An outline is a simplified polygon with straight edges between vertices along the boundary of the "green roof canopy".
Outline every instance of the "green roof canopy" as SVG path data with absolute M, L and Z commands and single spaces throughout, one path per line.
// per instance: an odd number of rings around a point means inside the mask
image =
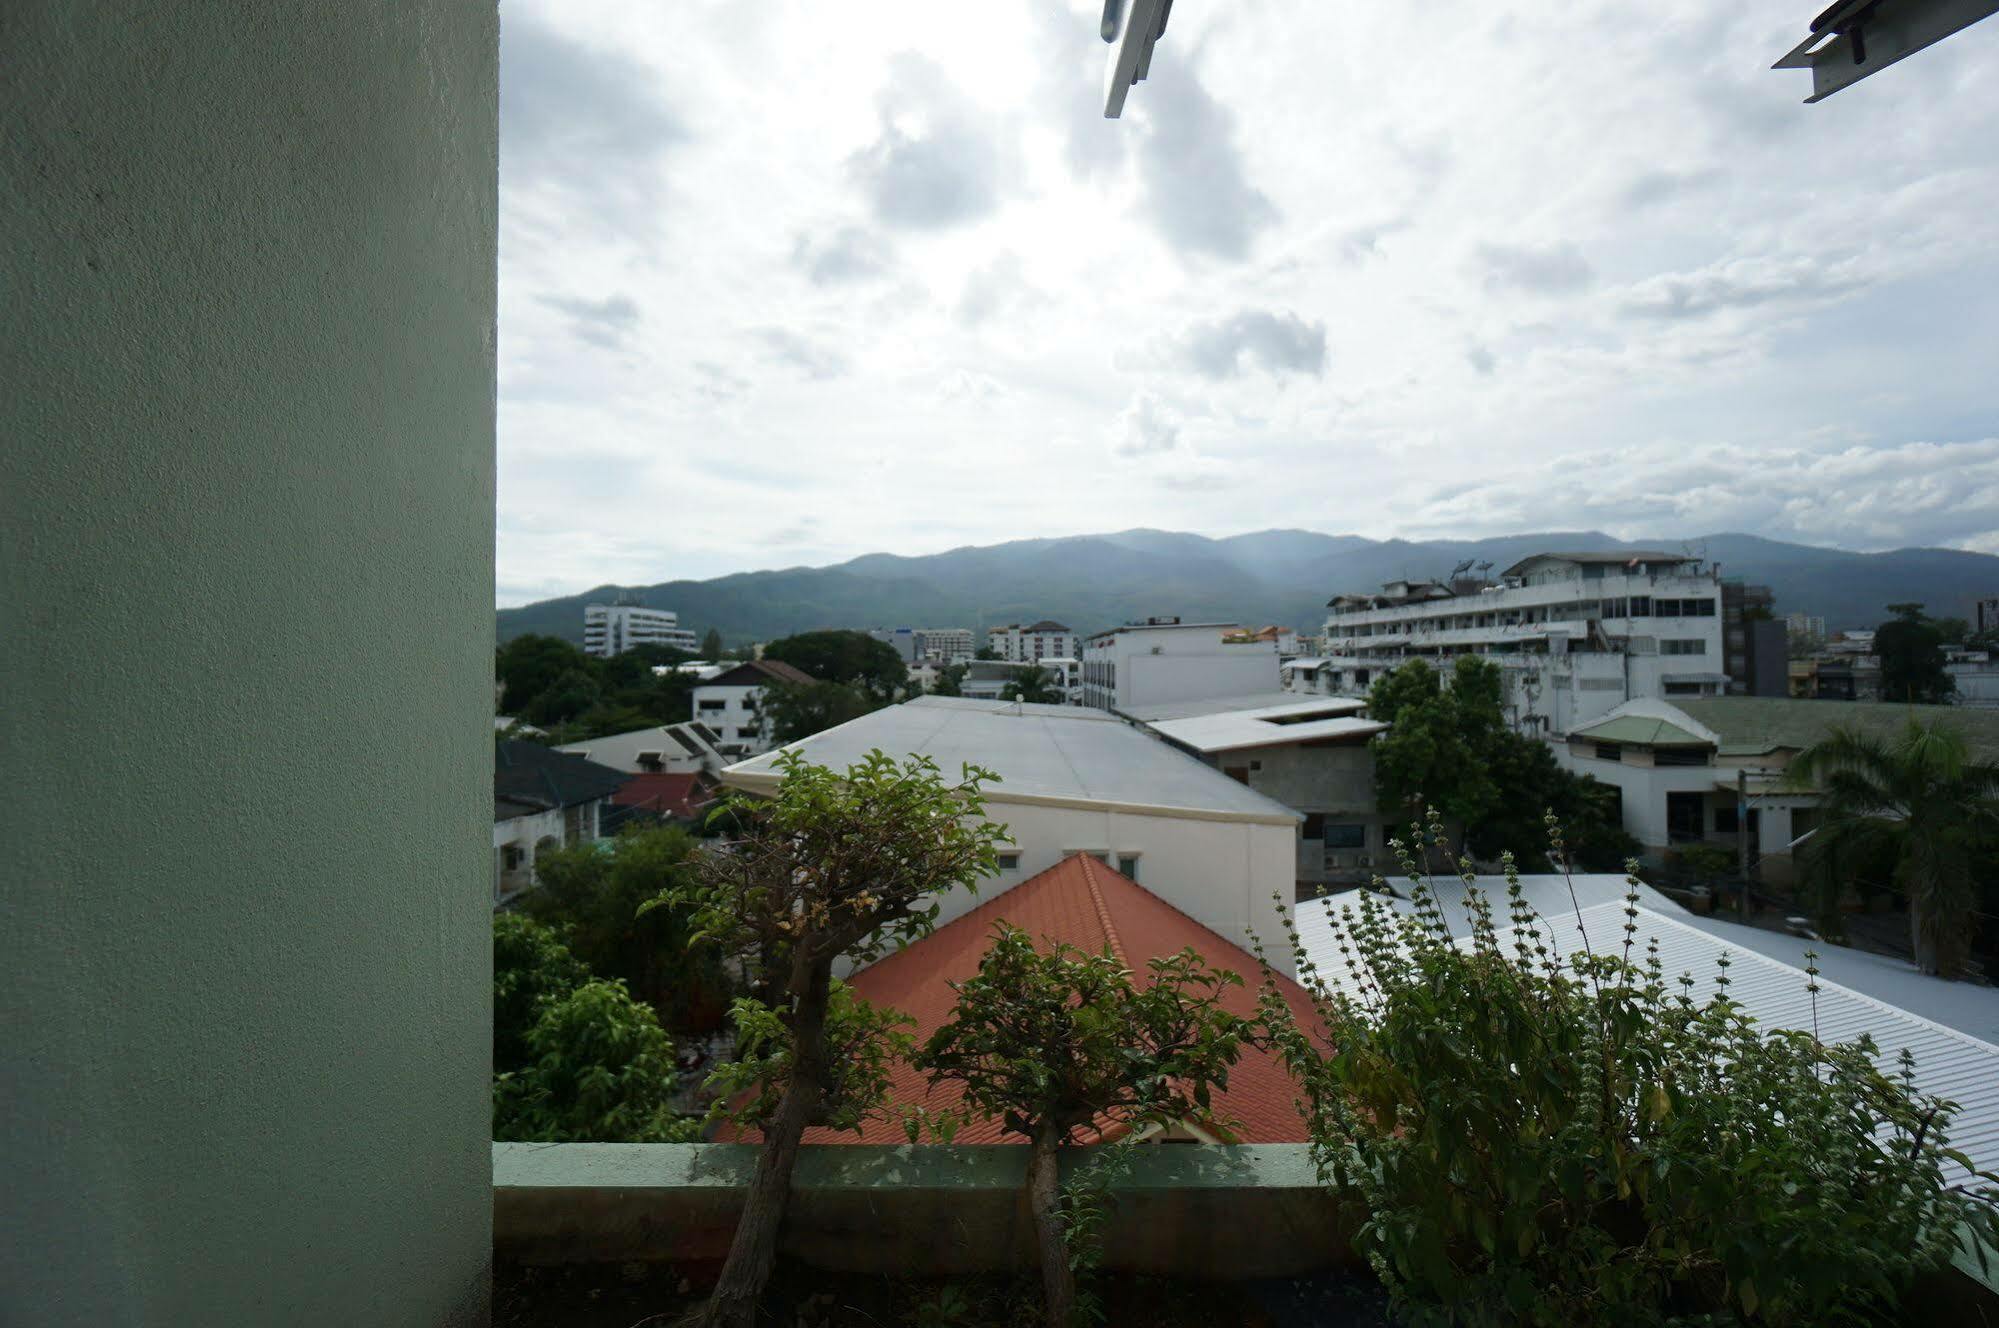
M 1597 742 L 1610 742 L 1657 747 L 1709 747 L 1710 743 L 1690 732 L 1664 720 L 1650 717 L 1632 715 L 1613 718 L 1587 728 L 1574 731 L 1571 736 Z

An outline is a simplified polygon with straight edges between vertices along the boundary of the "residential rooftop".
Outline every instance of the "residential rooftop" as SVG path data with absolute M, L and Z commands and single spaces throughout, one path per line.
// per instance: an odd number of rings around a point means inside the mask
M 1302 697 L 1296 692 L 1274 690 L 1246 694 L 1144 705 L 1117 712 L 1128 718 L 1149 723 L 1162 720 L 1179 720 L 1227 712 L 1287 710 L 1296 714 L 1337 714 L 1358 712 L 1366 703 L 1356 698 Z
M 1217 713 L 1176 720 L 1153 721 L 1148 727 L 1172 742 L 1208 754 L 1228 751 L 1304 743 L 1363 742 L 1388 729 L 1388 724 L 1355 717 L 1350 711 L 1321 716 L 1311 707 L 1285 706 Z
M 500 739 L 494 746 L 494 787 L 496 819 L 507 819 L 536 810 L 548 810 L 580 805 L 611 797 L 627 782 L 628 774 L 578 756 L 528 741 Z
M 856 993 L 870 1003 L 906 1012 L 917 1022 L 913 1033 L 920 1044 L 949 1019 L 957 1000 L 950 984 L 974 978 L 1001 922 L 1023 929 L 1042 950 L 1060 941 L 1092 955 L 1108 951 L 1142 978 L 1149 960 L 1192 948 L 1212 967 L 1234 971 L 1244 982 L 1221 993 L 1221 1006 L 1242 1017 L 1254 1016 L 1261 973 L 1253 956 L 1094 858 L 1078 852 L 850 978 Z M 1310 1137 L 1294 1104 L 1298 1088 L 1274 1051 L 1249 1049 L 1231 1072 L 1227 1087 L 1214 1092 L 1214 1120 L 1193 1123 L 1206 1143 L 1303 1143 Z M 891 1077 L 890 1102 L 946 1109 L 962 1102 L 961 1086 L 948 1083 L 932 1089 L 925 1077 L 899 1062 Z M 808 1130 L 807 1143 L 889 1144 L 907 1142 L 898 1119 L 869 1121 L 860 1133 Z M 977 1119 L 957 1133 L 956 1144 L 1025 1143 L 993 1119 Z M 1316 1027 L 1317 1018 L 1305 989 L 1285 977 L 1276 983 L 1303 1027 Z
M 1600 721 L 1572 731 L 1569 736 L 1585 740 L 1663 746 L 1714 746 L 1720 756 L 1760 755 L 1781 750 L 1802 750 L 1825 738 L 1837 727 L 1849 726 L 1885 740 L 1897 736 L 1911 719 L 1926 722 L 1941 720 L 1959 728 L 1980 760 L 1999 760 L 1999 711 L 1968 707 L 1769 697 L 1732 696 L 1706 698 L 1642 699 L 1624 703 Z
M 738 763 L 722 771 L 725 783 L 760 791 L 774 788 L 779 780 L 774 763 L 783 752 L 798 751 L 810 762 L 843 769 L 877 749 L 891 756 L 927 755 L 952 777 L 967 763 L 993 770 L 999 781 L 986 789 L 989 801 L 1111 808 L 1137 813 L 1292 825 L 1301 819 L 1299 814 L 1105 712 L 1079 707 L 927 696 L 876 711 L 777 750 Z

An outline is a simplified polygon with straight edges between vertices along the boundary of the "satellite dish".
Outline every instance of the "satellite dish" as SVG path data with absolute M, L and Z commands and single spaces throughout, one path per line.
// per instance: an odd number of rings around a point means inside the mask
M 1110 46 L 1105 83 L 1105 118 L 1120 118 L 1129 89 L 1147 76 L 1154 45 L 1165 29 L 1173 0 L 1105 0 L 1099 32 Z

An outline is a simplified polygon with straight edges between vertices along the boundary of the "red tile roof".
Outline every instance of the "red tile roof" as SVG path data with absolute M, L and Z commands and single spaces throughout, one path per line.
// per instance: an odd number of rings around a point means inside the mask
M 691 819 L 704 813 L 714 796 L 698 772 L 684 773 L 642 773 L 633 776 L 613 794 L 611 800 L 616 805 L 637 807 L 671 817 Z
M 895 1008 L 915 1018 L 919 1044 L 949 1019 L 955 998 L 947 983 L 974 977 L 996 924 L 1004 920 L 1026 931 L 1043 949 L 1057 940 L 1094 954 L 1108 945 L 1133 971 L 1142 973 L 1148 961 L 1192 947 L 1213 967 L 1232 970 L 1244 978 L 1244 986 L 1228 988 L 1221 1003 L 1235 1015 L 1254 1015 L 1260 973 L 1252 956 L 1089 855 L 1078 854 L 985 902 L 971 912 L 854 976 L 850 984 L 869 1003 Z M 1309 1136 L 1295 1104 L 1298 1088 L 1274 1052 L 1250 1048 L 1231 1070 L 1228 1088 L 1214 1096 L 1216 1118 L 1233 1124 L 1219 1135 L 1234 1143 L 1307 1142 Z M 958 1105 L 962 1092 L 948 1082 L 933 1090 L 925 1077 L 903 1063 L 894 1072 L 890 1100 L 936 1107 Z M 899 1122 L 874 1120 L 861 1133 L 808 1130 L 807 1143 L 907 1143 Z M 1007 1133 L 996 1120 L 974 1120 L 953 1141 L 968 1144 L 1022 1143 L 1022 1136 Z M 1276 979 L 1295 1016 L 1305 1028 L 1320 1027 L 1307 994 L 1295 981 Z

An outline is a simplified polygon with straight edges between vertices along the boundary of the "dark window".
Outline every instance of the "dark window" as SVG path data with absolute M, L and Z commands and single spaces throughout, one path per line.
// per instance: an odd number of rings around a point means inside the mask
M 1313 840 L 1320 840 L 1324 839 L 1325 818 L 1323 813 L 1307 813 L 1301 829 L 1302 838 Z
M 1594 749 L 1594 755 L 1599 759 L 1614 761 L 1621 761 L 1621 746 L 1615 743 L 1596 743 Z
M 1629 617 L 1652 617 L 1652 606 L 1650 596 L 1632 596 L 1629 602 Z
M 1359 849 L 1367 847 L 1365 823 L 1332 823 L 1324 826 L 1324 844 L 1327 849 Z
M 754 727 L 739 727 L 736 731 L 738 737 L 753 739 L 758 736 L 758 730 Z
M 1012 871 L 1019 869 L 1021 854 L 1017 852 L 1002 852 L 997 855 L 998 870 L 1003 871 Z
M 1672 841 L 1690 841 L 1704 839 L 1704 794 L 1688 792 L 1668 792 L 1666 803 L 1668 838 Z
M 1354 671 L 1355 685 L 1360 687 L 1364 687 L 1368 686 L 1369 682 L 1370 671 L 1366 669 L 1358 669 Z
M 1119 873 L 1133 881 L 1137 881 L 1139 866 L 1139 858 L 1135 855 L 1119 855 L 1117 862 L 1117 869 Z
M 1249 767 L 1224 767 L 1224 773 L 1229 777 L 1245 785 L 1249 784 Z
M 1705 749 L 1691 748 L 1661 748 L 1654 751 L 1654 763 L 1659 766 L 1702 766 L 1710 764 L 1710 755 Z
M 699 709 L 703 712 L 720 712 L 726 708 L 726 699 L 702 699 L 699 703 Z
M 1719 833 L 1735 834 L 1738 830 L 1738 807 L 1734 802 L 1716 805 L 1714 816 L 1714 830 Z M 1747 821 L 1749 833 L 1753 840 L 1760 833 L 1760 809 L 1749 809 Z

